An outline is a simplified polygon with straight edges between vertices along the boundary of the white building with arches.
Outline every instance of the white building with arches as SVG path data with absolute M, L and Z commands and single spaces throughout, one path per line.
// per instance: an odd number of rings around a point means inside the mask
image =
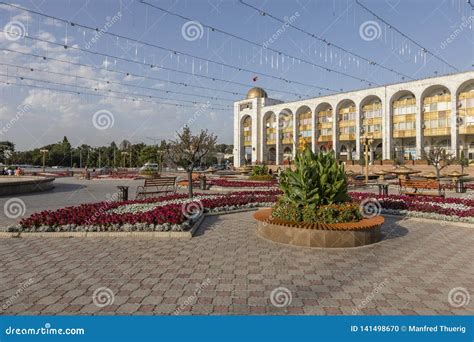
M 422 149 L 435 145 L 441 145 L 457 155 L 462 151 L 470 159 L 474 159 L 474 71 L 465 72 L 335 94 L 291 102 L 284 102 L 269 98 L 262 88 L 252 88 L 248 93 L 246 99 L 234 103 L 234 165 L 238 167 L 250 163 L 283 164 L 294 157 L 299 143 L 304 139 L 314 151 L 333 149 L 341 159 L 359 159 L 364 148 L 360 141 L 364 137 L 371 138 L 370 159 L 393 159 L 401 154 L 407 158 L 420 159 Z

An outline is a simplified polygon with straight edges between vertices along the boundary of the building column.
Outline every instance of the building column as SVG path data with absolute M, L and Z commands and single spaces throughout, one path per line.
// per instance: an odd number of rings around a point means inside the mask
M 360 159 L 361 149 L 361 136 L 362 122 L 360 114 L 360 109 L 356 114 L 356 143 L 355 141 L 356 149 L 356 153 L 355 160 L 359 160 Z
M 417 110 L 416 115 L 416 155 L 417 153 L 416 159 L 420 159 L 422 155 L 422 152 L 424 140 L 423 133 L 423 110 L 421 102 L 421 94 L 418 94 L 420 95 L 416 97 L 416 106 Z
M 240 120 L 239 116 L 237 112 L 237 109 L 234 109 L 235 112 L 234 117 L 234 149 L 233 153 L 234 157 L 234 167 L 240 167 L 241 165 L 241 146 L 242 142 L 241 141 Z
M 454 95 L 454 99 L 452 93 L 451 98 L 452 96 L 451 103 L 451 118 L 450 122 L 451 126 L 451 152 L 454 156 L 459 157 L 459 127 L 461 122 L 457 120 L 459 116 L 457 105 L 457 97 L 455 92 Z
M 278 114 L 276 114 L 276 141 L 275 145 L 276 151 L 276 156 L 275 163 L 276 165 L 280 165 L 281 164 L 280 155 L 281 146 L 280 129 L 280 115 Z
M 258 143 L 258 134 L 259 124 L 256 115 L 251 117 L 252 121 L 252 128 L 251 133 L 252 131 L 251 142 L 252 142 L 251 147 L 251 163 L 254 164 L 258 159 L 258 147 L 257 149 Z
M 292 153 L 292 160 L 294 160 L 296 155 L 296 150 L 298 147 L 298 142 L 299 138 L 297 135 L 298 130 L 296 117 L 296 113 L 294 114 L 293 115 L 293 134 Z
M 391 154 L 393 147 L 392 122 L 391 117 L 391 105 L 387 99 L 385 94 L 385 98 L 382 103 L 382 159 L 391 159 Z
M 332 138 L 333 142 L 332 140 L 333 149 L 337 159 L 339 156 L 338 152 L 339 150 L 339 129 L 338 131 L 339 125 L 338 120 L 338 116 L 336 112 L 338 110 L 334 109 L 333 110 L 333 124 L 332 131 L 333 129 Z
M 313 152 L 316 152 L 316 144 L 317 140 L 316 133 L 317 132 L 316 125 L 316 110 L 312 111 L 311 124 L 312 124 L 311 133 L 311 148 Z

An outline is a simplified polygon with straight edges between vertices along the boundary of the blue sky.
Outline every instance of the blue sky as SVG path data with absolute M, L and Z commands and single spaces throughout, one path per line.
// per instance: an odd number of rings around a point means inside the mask
M 281 19 L 333 43 L 328 45 L 292 28 L 282 29 L 282 24 L 235 1 L 168 1 L 146 0 L 150 4 L 158 6 L 193 20 L 188 26 L 197 28 L 197 37 L 182 28 L 189 20 L 175 17 L 137 1 L 95 1 L 69 0 L 17 1 L 12 4 L 38 12 L 191 55 L 250 70 L 241 71 L 105 34 L 94 38 L 97 32 L 6 6 L 0 6 L 0 26 L 5 33 L 0 33 L 0 82 L 19 83 L 24 86 L 0 83 L 0 140 L 13 140 L 20 151 L 58 141 L 66 134 L 73 145 L 85 143 L 95 146 L 125 139 L 153 143 L 149 138 L 169 138 L 187 122 L 194 129 L 207 128 L 218 135 L 220 142 L 232 143 L 232 102 L 241 98 L 251 86 L 257 85 L 267 89 L 269 96 L 287 101 L 330 93 L 319 88 L 351 90 L 401 81 L 401 75 L 380 68 L 335 48 L 333 44 L 415 79 L 456 71 L 452 68 L 430 56 L 351 0 L 299 1 L 245 1 Z M 473 58 L 472 10 L 465 0 L 360 0 L 364 5 L 460 71 L 472 70 Z M 206 24 L 260 44 L 253 45 L 208 29 Z M 322 70 L 301 60 L 348 74 L 353 78 Z M 143 100 L 191 105 L 184 108 L 142 101 Z M 216 81 L 208 78 L 218 78 L 244 84 L 239 85 Z M 19 29 L 18 37 L 12 34 L 11 27 Z M 269 49 L 275 49 L 291 56 L 279 55 Z M 86 91 L 110 97 L 86 95 Z M 184 83 L 188 86 L 174 84 L 167 81 Z M 278 77 L 296 82 L 282 82 Z M 14 66 L 28 67 L 34 70 L 18 68 Z

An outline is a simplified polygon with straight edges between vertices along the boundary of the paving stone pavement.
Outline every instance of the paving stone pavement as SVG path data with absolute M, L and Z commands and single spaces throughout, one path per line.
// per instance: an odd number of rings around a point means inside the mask
M 256 236 L 251 212 L 208 217 L 192 240 L 175 239 L 105 238 L 58 238 L 0 239 L 0 314 L 49 315 L 170 315 L 174 314 L 225 315 L 291 314 L 332 315 L 366 314 L 372 315 L 474 315 L 474 287 L 474 270 L 472 262 L 474 258 L 474 227 L 464 227 L 432 221 L 424 221 L 387 217 L 383 230 L 386 235 L 382 242 L 370 246 L 351 249 L 318 249 L 294 247 L 276 244 Z

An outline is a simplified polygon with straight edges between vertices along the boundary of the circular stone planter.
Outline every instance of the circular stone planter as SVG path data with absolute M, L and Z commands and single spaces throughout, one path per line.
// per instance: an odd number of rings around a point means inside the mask
M 31 176 L 0 176 L 0 196 L 8 196 L 20 194 L 24 193 L 28 193 L 42 191 L 46 191 L 54 188 L 53 180 L 54 182 L 55 178 L 53 177 Z
M 356 247 L 371 244 L 380 241 L 381 235 L 381 227 L 384 222 L 384 218 L 379 216 L 355 222 L 329 224 L 319 223 L 297 223 L 284 221 L 271 217 L 272 208 L 258 210 L 253 217 L 258 221 L 257 234 L 264 238 L 275 242 L 297 246 L 335 248 Z

